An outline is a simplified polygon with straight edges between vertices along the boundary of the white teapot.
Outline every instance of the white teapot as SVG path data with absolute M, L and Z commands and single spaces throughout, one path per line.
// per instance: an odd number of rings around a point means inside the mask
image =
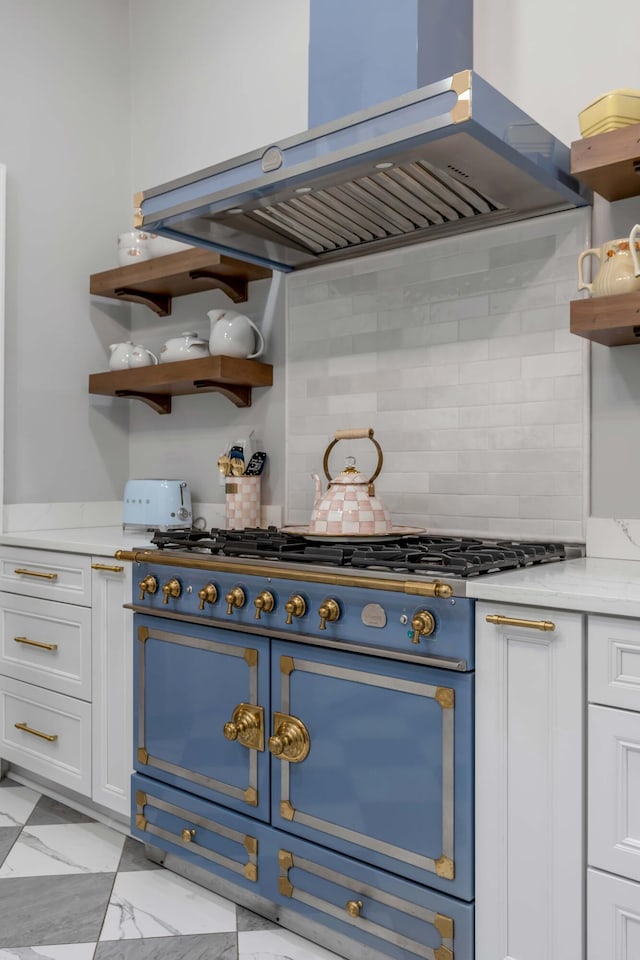
M 220 354 L 233 357 L 252 359 L 259 357 L 263 352 L 265 347 L 264 340 L 260 331 L 253 321 L 247 317 L 232 310 L 210 310 L 207 315 L 211 322 L 211 327 L 209 345 L 211 356 Z M 255 350 L 256 337 L 259 345 Z
M 136 344 L 130 352 L 128 360 L 128 365 L 130 368 L 146 366 L 159 363 L 156 355 L 140 344 Z
M 131 351 L 135 346 L 132 341 L 126 341 L 109 345 L 110 354 L 109 365 L 110 370 L 128 369 L 129 365 L 129 358 Z
M 160 353 L 160 362 L 162 363 L 196 359 L 209 356 L 209 348 L 206 340 L 202 339 L 198 333 L 190 332 L 184 332 L 178 337 L 169 339 L 162 347 Z

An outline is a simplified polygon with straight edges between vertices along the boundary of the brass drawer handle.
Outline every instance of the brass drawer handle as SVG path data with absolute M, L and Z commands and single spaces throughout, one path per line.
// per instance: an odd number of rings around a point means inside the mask
M 91 568 L 95 570 L 99 570 L 108 571 L 116 573 L 124 572 L 124 567 L 119 565 L 112 565 L 97 563 L 92 563 Z
M 54 651 L 58 649 L 58 644 L 49 644 L 31 640 L 26 637 L 14 637 L 15 642 L 24 644 L 51 651 Z
M 59 577 L 57 573 L 45 573 L 31 570 L 23 568 L 16 568 L 13 573 L 20 575 L 31 576 L 44 579 L 55 580 Z
M 555 625 L 553 622 L 544 620 L 531 620 L 507 617 L 498 615 L 486 615 L 486 621 L 491 624 L 515 626 L 543 631 L 551 631 L 555 630 Z
M 54 742 L 58 740 L 58 735 L 47 734 L 29 727 L 24 723 L 14 723 L 15 728 L 41 738 L 50 742 Z

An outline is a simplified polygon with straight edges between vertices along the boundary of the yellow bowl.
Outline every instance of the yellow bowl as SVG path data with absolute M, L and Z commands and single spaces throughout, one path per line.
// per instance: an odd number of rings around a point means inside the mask
M 580 112 L 578 116 L 581 133 L 583 137 L 588 137 L 613 130 L 627 125 L 640 123 L 640 90 L 618 89 L 603 95 Z

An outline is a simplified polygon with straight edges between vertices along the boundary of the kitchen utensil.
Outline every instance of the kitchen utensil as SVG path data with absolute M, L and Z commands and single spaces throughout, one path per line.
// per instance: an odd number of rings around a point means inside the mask
M 192 509 L 190 489 L 187 481 L 175 479 L 129 479 L 125 485 L 123 525 L 146 529 L 158 528 L 164 530 L 189 528 L 192 522 Z
M 244 460 L 233 456 L 230 460 L 230 464 L 231 472 L 234 477 L 238 477 L 243 475 L 245 471 L 245 467 Z
M 243 358 L 254 359 L 262 354 L 265 346 L 263 337 L 255 323 L 244 315 L 232 310 L 210 310 L 207 315 L 211 322 L 209 345 L 211 355 L 223 355 Z M 259 345 L 257 351 L 255 347 L 256 337 Z
M 149 245 L 151 234 L 140 231 L 132 231 L 118 235 L 118 260 L 120 265 L 123 266 L 139 261 L 148 260 L 151 256 L 151 251 Z
M 631 124 L 640 123 L 640 90 L 623 88 L 611 91 L 603 95 L 593 102 L 578 114 L 580 130 L 583 137 L 588 137 L 613 130 Z
M 131 368 L 158 364 L 158 359 L 156 355 L 143 346 L 138 344 L 133 346 L 128 359 L 128 366 Z
M 374 482 L 382 467 L 383 459 L 381 447 L 375 439 L 373 428 L 361 429 L 338 430 L 324 453 L 323 468 L 329 482 L 327 490 L 323 495 L 320 479 L 316 474 L 312 475 L 316 485 L 316 497 L 307 533 L 327 535 L 376 535 L 393 533 L 390 515 L 375 493 Z M 378 461 L 375 471 L 368 479 L 356 469 L 354 457 L 346 457 L 346 468 L 333 479 L 328 468 L 330 452 L 341 439 L 369 438 L 378 452 Z
M 178 337 L 167 340 L 163 345 L 160 352 L 160 362 L 162 363 L 201 358 L 209 355 L 209 351 L 207 341 L 201 338 L 198 333 L 190 332 L 184 332 Z
M 259 476 L 263 471 L 266 459 L 266 452 L 258 451 L 253 454 L 247 464 L 245 471 L 245 476 Z
M 227 455 L 223 455 L 219 457 L 217 462 L 219 471 L 225 477 L 229 476 L 231 472 L 231 464 L 230 459 Z
M 635 274 L 633 256 L 640 248 L 638 241 L 631 239 L 634 249 L 632 254 L 630 247 L 630 241 L 627 237 L 605 242 L 601 247 L 588 249 L 581 252 L 578 258 L 578 290 L 587 289 L 592 297 L 599 297 L 625 293 L 640 290 L 640 278 Z M 600 266 L 592 283 L 586 282 L 583 277 L 583 261 L 589 255 L 595 256 L 600 262 Z M 635 234 L 632 230 L 632 239 Z

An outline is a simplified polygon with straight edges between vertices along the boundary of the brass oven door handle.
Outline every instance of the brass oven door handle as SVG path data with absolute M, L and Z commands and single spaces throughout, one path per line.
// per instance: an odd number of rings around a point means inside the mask
M 231 720 L 224 724 L 223 733 L 226 739 L 232 741 L 236 740 L 247 748 L 264 752 L 264 707 L 240 702 L 234 709 Z
M 124 571 L 124 567 L 119 565 L 111 565 L 99 563 L 92 563 L 91 568 L 95 570 L 110 571 L 110 572 L 119 573 Z
M 25 723 L 14 723 L 15 728 L 23 731 L 43 739 L 50 742 L 54 742 L 58 740 L 58 735 L 52 734 L 47 734 L 30 727 Z
M 514 618 L 497 615 L 486 615 L 486 622 L 498 625 L 506 625 L 538 630 L 543 631 L 551 631 L 555 630 L 555 625 L 552 621 L 541 620 L 537 621 L 533 620 Z
M 14 637 L 15 642 L 24 644 L 43 649 L 50 651 L 54 651 L 58 649 L 58 644 L 49 644 L 31 640 L 30 638 L 19 636 L 21 637 Z
M 297 763 L 303 761 L 309 753 L 310 747 L 310 736 L 304 723 L 297 717 L 277 712 L 274 712 L 273 722 L 274 734 L 268 739 L 268 748 L 274 757 L 293 763 Z
M 40 578 L 52 580 L 56 580 L 58 577 L 58 573 L 46 573 L 37 571 L 33 571 L 25 568 L 17 568 L 13 570 L 15 574 Z

